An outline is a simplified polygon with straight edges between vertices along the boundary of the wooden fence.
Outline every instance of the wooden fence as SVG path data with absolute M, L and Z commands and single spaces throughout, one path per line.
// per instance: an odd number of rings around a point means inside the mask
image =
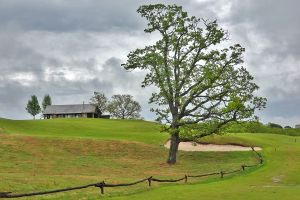
M 260 153 L 256 151 L 253 147 L 251 147 L 253 152 L 255 153 L 257 157 L 259 162 L 257 164 L 251 165 L 243 165 L 238 169 L 237 169 L 230 171 L 222 171 L 203 174 L 195 175 L 185 175 L 184 177 L 175 179 L 161 179 L 155 178 L 152 176 L 136 181 L 131 183 L 127 183 L 113 184 L 105 183 L 104 181 L 96 183 L 93 183 L 81 186 L 65 188 L 61 189 L 44 191 L 27 193 L 21 193 L 17 194 L 10 192 L 0 192 L 0 198 L 15 198 L 32 196 L 49 194 L 68 191 L 84 189 L 90 187 L 97 187 L 100 189 L 100 193 L 104 195 L 104 188 L 113 187 L 126 187 L 138 184 L 144 183 L 148 183 L 149 188 L 151 186 L 152 182 L 171 183 L 183 181 L 187 183 L 190 178 L 197 178 L 210 176 L 214 176 L 219 175 L 221 179 L 222 178 L 227 174 L 231 174 L 246 170 L 246 168 L 256 167 L 260 165 L 264 162 L 263 158 Z

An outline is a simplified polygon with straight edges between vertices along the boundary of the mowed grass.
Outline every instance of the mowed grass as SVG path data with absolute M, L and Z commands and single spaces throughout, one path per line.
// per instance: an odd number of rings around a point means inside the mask
M 168 139 L 168 134 L 160 132 L 161 127 L 157 123 L 140 120 L 125 120 L 103 119 L 61 119 L 39 120 L 9 120 L 0 118 L 0 132 L 27 135 L 52 137 L 67 138 L 69 137 L 74 138 L 91 138 L 109 140 L 117 140 L 136 141 L 151 144 L 160 144 Z
M 241 163 L 247 163 L 252 164 L 258 162 L 252 152 L 231 152 L 233 153 L 215 152 L 206 153 L 196 152 L 180 152 L 179 161 L 175 166 L 171 166 L 165 163 L 168 151 L 165 148 L 153 145 L 136 142 L 114 141 L 106 141 L 86 139 L 58 139 L 26 136 L 1 134 L 0 137 L 0 158 L 2 162 L 0 164 L 0 191 L 24 192 L 46 190 L 81 185 L 104 181 L 108 183 L 133 182 L 140 179 L 151 176 L 158 178 L 175 178 L 182 177 L 186 174 L 200 174 L 215 171 L 236 169 L 240 167 Z M 42 196 L 27 199 L 95 199 L 99 198 L 99 192 L 97 188 L 93 188 L 85 190 L 72 192 L 68 192 L 40 197 Z M 135 193 L 139 191 L 144 191 L 149 190 L 146 183 L 135 186 L 123 188 L 106 189 L 106 196 L 115 196 Z M 159 186 L 155 182 L 154 187 Z
M 142 193 L 114 198 L 110 199 L 128 199 L 132 200 L 139 199 L 161 199 L 165 200 L 184 199 L 194 200 L 198 199 L 213 200 L 217 199 L 228 200 L 236 199 L 251 200 L 255 199 L 266 200 L 296 200 L 300 199 L 300 138 L 289 136 L 269 134 L 232 134 L 220 137 L 213 137 L 206 139 L 206 142 L 211 141 L 215 143 L 244 143 L 248 141 L 264 148 L 262 152 L 265 161 L 264 165 L 258 168 L 249 171 L 251 173 L 242 173 L 238 176 L 226 177 L 221 180 L 209 180 L 204 183 L 183 185 L 165 186 Z
M 23 192 L 45 190 L 81 185 L 102 181 L 109 183 L 130 182 L 153 175 L 158 178 L 181 177 L 186 174 L 198 174 L 215 171 L 237 169 L 242 164 L 252 164 L 258 162 L 251 152 L 179 152 L 178 164 L 171 166 L 165 164 L 168 151 L 162 146 L 169 136 L 159 132 L 160 128 L 156 123 L 140 121 L 85 119 L 60 119 L 58 120 L 16 121 L 8 120 L 0 120 L 0 191 Z M 300 144 L 296 137 L 267 134 L 228 134 L 230 135 L 206 138 L 201 142 L 226 143 L 235 143 L 243 145 L 252 145 L 264 147 L 262 153 L 266 161 L 263 166 L 220 179 L 218 176 L 205 179 L 198 179 L 187 184 L 182 183 L 176 184 L 162 184 L 154 183 L 152 188 L 147 187 L 147 183 L 130 187 L 105 189 L 105 195 L 100 195 L 97 188 L 91 188 L 82 190 L 28 198 L 24 199 L 162 199 L 212 199 L 299 199 L 300 163 Z

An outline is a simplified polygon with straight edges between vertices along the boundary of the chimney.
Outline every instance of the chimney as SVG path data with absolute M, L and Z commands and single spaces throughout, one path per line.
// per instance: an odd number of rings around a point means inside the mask
M 84 102 L 83 100 L 82 112 L 83 114 L 84 108 Z

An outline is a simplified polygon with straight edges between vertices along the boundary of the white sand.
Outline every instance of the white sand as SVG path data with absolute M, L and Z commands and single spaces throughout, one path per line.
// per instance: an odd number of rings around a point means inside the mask
M 207 144 L 201 144 L 190 142 L 180 142 L 179 146 L 179 150 L 186 151 L 250 151 L 252 150 L 251 147 L 245 147 L 237 145 L 225 145 Z M 164 146 L 167 148 L 171 147 L 170 146 L 170 141 L 168 141 Z M 254 147 L 254 149 L 258 151 L 261 150 L 263 150 L 259 147 Z

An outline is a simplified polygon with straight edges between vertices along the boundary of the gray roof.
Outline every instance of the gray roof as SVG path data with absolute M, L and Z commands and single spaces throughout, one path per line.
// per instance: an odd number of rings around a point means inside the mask
M 91 104 L 74 104 L 72 105 L 53 105 L 47 106 L 43 113 L 44 114 L 64 114 L 81 113 L 95 113 L 96 111 L 96 106 Z

